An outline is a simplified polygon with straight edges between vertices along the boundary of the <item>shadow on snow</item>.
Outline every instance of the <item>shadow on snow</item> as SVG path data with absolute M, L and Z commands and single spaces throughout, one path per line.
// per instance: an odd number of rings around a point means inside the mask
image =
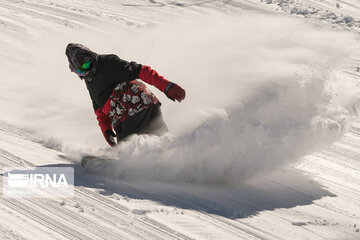
M 132 199 L 147 200 L 155 201 L 166 206 L 172 206 L 178 208 L 199 211 L 205 213 L 217 215 L 232 219 L 243 218 L 255 215 L 262 211 L 272 210 L 279 208 L 292 208 L 298 206 L 310 205 L 316 200 L 326 197 L 335 197 L 335 195 L 326 190 L 320 185 L 309 177 L 297 170 L 291 169 L 287 171 L 283 171 L 269 177 L 235 185 L 198 184 L 192 183 L 164 182 L 145 180 L 132 181 L 88 174 L 79 164 L 54 164 L 40 167 L 74 167 L 75 175 L 75 186 L 79 186 L 96 189 L 98 193 L 109 197 L 114 194 L 118 194 Z

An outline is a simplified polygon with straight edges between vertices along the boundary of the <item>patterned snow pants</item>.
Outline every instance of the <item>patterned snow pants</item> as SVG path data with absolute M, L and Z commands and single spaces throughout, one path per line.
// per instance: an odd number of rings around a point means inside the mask
M 131 134 L 135 133 L 140 134 L 162 134 L 168 130 L 167 126 L 163 120 L 160 108 L 161 104 L 154 94 L 142 83 L 138 80 L 134 80 L 129 82 L 123 82 L 117 85 L 109 99 L 109 108 L 108 115 L 116 132 L 118 137 L 118 141 L 122 140 Z

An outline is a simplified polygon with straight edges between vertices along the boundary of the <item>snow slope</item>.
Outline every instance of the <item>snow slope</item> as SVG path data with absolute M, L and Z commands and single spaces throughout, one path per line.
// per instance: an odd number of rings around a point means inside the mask
M 360 122 L 358 118 L 360 66 L 357 13 L 358 7 L 356 1 L 331 2 L 297 1 L 107 1 L 33 0 L 20 1 L 4 0 L 0 3 L 0 47 L 1 93 L 0 166 L 73 166 L 75 170 L 75 197 L 71 199 L 1 199 L 0 237 L 6 239 L 181 239 L 360 239 L 359 170 Z M 175 105 L 154 89 L 163 104 L 163 111 L 172 133 L 162 138 L 134 137 L 127 143 L 112 150 L 107 150 L 95 121 L 87 93 L 82 83 L 68 71 L 64 50 L 67 42 L 81 42 L 98 52 L 115 52 L 123 58 L 150 65 L 172 80 L 184 86 L 188 93 L 185 103 Z M 90 175 L 84 172 L 77 162 L 81 155 L 88 152 L 96 154 L 111 154 L 118 159 L 110 169 L 102 169 L 102 175 L 126 175 L 126 179 Z M 283 12 L 305 16 L 307 19 L 290 17 Z M 304 14 L 300 6 L 309 12 L 316 8 L 316 14 Z

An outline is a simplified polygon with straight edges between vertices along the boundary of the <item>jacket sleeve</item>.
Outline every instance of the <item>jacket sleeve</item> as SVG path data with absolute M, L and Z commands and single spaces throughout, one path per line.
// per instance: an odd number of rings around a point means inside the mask
M 95 99 L 94 95 L 93 97 L 92 89 L 91 85 L 85 80 L 84 82 L 85 82 L 86 87 L 88 90 L 92 103 L 94 111 L 98 108 L 99 108 L 99 106 Z
M 97 116 L 98 123 L 104 135 L 105 133 L 108 129 L 112 129 L 112 126 L 110 118 L 104 113 L 103 112 L 101 108 L 97 108 L 95 111 L 95 115 Z
M 99 108 L 100 108 L 91 95 L 91 92 L 90 95 L 91 98 L 94 111 Z
M 149 66 L 142 66 L 138 78 L 147 83 L 156 87 L 161 91 L 166 93 L 167 90 L 170 86 L 171 88 L 172 83 L 159 74 Z
M 98 122 L 99 125 L 103 134 L 105 134 L 106 130 L 110 129 L 112 126 L 110 118 L 106 115 L 98 105 L 94 99 L 92 95 L 91 91 L 89 91 L 90 97 L 92 101 L 94 111 L 97 118 Z

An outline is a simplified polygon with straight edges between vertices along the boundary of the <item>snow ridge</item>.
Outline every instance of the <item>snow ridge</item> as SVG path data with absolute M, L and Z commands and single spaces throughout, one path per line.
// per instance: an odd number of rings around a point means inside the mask
M 335 7 L 333 9 L 329 8 L 325 8 L 321 6 L 315 2 L 310 1 L 290 0 L 261 0 L 261 2 L 272 5 L 276 6 L 276 10 L 281 11 L 293 15 L 300 15 L 311 20 L 317 20 L 322 22 L 326 22 L 337 28 L 343 28 L 359 32 L 360 30 L 360 19 L 351 15 L 347 15 L 346 13 L 339 11 L 334 11 Z M 343 4 L 332 0 L 333 5 L 339 10 L 343 8 Z

